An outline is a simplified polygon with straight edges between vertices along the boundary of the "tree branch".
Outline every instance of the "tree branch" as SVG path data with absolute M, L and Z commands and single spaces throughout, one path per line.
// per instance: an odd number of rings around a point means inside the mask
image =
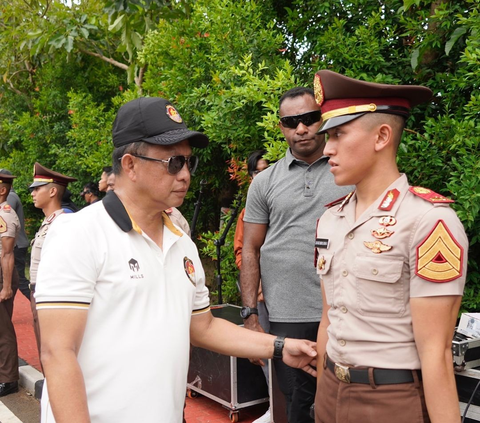
M 82 49 L 78 49 L 83 53 L 94 57 L 96 57 L 123 70 L 127 71 L 129 66 L 125 64 L 117 61 L 114 59 L 107 57 L 106 57 L 101 54 Z

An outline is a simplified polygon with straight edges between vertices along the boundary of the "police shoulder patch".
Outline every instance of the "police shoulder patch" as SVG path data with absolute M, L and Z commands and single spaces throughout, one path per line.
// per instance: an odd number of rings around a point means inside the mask
M 0 233 L 5 233 L 7 230 L 7 225 L 4 219 L 0 215 Z
M 415 195 L 423 199 L 432 203 L 454 203 L 454 200 L 450 199 L 439 194 L 429 189 L 416 186 L 412 186 L 414 187 L 409 187 L 409 191 Z
M 456 241 L 443 220 L 439 220 L 428 236 L 418 245 L 416 253 L 416 269 L 415 273 L 420 277 L 428 281 L 439 283 L 448 282 L 459 278 L 462 274 L 464 255 L 464 251 L 461 245 Z

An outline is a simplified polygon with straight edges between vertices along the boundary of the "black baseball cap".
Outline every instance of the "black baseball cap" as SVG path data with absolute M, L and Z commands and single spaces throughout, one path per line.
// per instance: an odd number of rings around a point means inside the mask
M 118 112 L 113 125 L 113 143 L 116 148 L 135 142 L 142 141 L 152 144 L 161 145 L 172 145 L 188 139 L 192 147 L 205 148 L 208 144 L 208 137 L 202 133 L 189 130 L 179 113 L 175 108 L 168 100 L 158 97 L 142 97 L 133 100 L 123 105 Z

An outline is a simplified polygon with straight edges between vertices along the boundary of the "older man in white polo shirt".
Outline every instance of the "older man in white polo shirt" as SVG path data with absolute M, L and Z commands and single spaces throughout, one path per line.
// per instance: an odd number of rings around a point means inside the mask
M 179 423 L 182 419 L 188 364 L 190 343 L 228 355 L 283 358 L 286 363 L 315 373 L 309 364 L 315 358 L 314 343 L 252 332 L 211 315 L 204 273 L 194 242 L 173 224 L 164 210 L 182 204 L 198 161 L 192 154 L 192 147 L 203 148 L 209 142 L 204 134 L 188 130 L 177 110 L 166 100 L 159 98 L 138 98 L 121 107 L 113 127 L 113 171 L 116 176 L 115 191 L 107 194 L 104 200 L 64 219 L 51 230 L 56 234 L 46 239 L 38 276 L 36 297 L 42 335 L 42 361 L 47 381 L 43 391 L 42 422 L 145 423 Z

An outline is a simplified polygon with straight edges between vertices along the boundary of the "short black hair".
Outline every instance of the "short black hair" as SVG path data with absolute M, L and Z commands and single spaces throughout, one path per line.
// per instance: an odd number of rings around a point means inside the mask
M 100 196 L 100 192 L 98 188 L 98 184 L 97 184 L 93 182 L 88 182 L 88 183 L 84 185 L 84 190 L 87 190 L 94 195 L 98 197 Z
M 314 92 L 311 88 L 305 87 L 294 87 L 283 94 L 279 101 L 279 109 L 284 101 L 288 98 L 295 98 L 300 96 L 309 95 L 313 98 L 315 98 Z
M 247 160 L 247 165 L 248 175 L 253 176 L 256 170 L 259 159 L 260 161 L 266 153 L 266 151 L 264 150 L 256 150 L 250 154 Z
M 103 168 L 103 172 L 107 173 L 108 174 L 112 172 L 112 166 L 106 166 L 104 167 Z

